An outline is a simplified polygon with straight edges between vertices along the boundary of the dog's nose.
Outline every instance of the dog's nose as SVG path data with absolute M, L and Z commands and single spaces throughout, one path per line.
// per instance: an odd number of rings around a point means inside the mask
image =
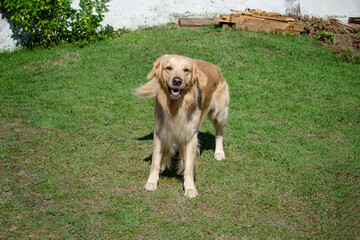
M 178 77 L 174 77 L 172 80 L 173 87 L 174 86 L 180 86 L 182 83 L 182 79 Z

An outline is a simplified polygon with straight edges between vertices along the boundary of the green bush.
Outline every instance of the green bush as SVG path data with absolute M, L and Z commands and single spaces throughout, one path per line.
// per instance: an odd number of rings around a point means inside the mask
M 35 46 L 51 47 L 61 42 L 75 42 L 82 45 L 110 37 L 112 34 L 100 28 L 104 17 L 103 13 L 108 11 L 106 4 L 111 0 L 80 0 L 79 9 L 75 9 L 71 7 L 71 0 L 19 0 L 15 1 L 11 0 L 0 0 L 0 6 L 11 16 L 11 20 L 22 25 L 25 31 L 30 33 L 33 37 L 31 41 L 25 45 L 31 48 Z

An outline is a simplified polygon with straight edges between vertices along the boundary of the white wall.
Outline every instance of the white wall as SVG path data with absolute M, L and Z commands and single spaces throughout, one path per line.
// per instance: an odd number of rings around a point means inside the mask
M 179 17 L 217 17 L 221 14 L 229 14 L 231 9 L 244 10 L 247 8 L 260 8 L 263 10 L 271 12 L 279 12 L 283 14 L 295 11 L 298 3 L 301 7 L 301 13 L 304 15 L 323 17 L 331 16 L 347 22 L 348 17 L 360 16 L 360 0 L 274 0 L 270 1 L 264 0 L 169 0 L 165 1 L 161 0 L 113 0 L 108 4 L 110 11 L 106 13 L 103 23 L 104 26 L 109 25 L 117 29 L 125 27 L 129 29 L 135 29 L 141 27 L 146 27 L 165 24 L 171 22 L 177 22 Z M 0 50 L 14 49 L 16 41 L 13 39 L 8 20 L 0 15 Z M 72 5 L 76 6 L 80 0 L 74 0 Z
M 0 13 L 0 51 L 9 50 L 11 50 L 15 48 L 16 41 L 13 39 L 12 38 L 12 32 L 10 28 L 10 24 L 8 22 Z
M 300 0 L 301 9 L 303 15 L 326 17 L 328 16 L 336 18 L 345 22 L 347 22 L 349 17 L 360 17 L 360 0 L 331 0 L 327 1 L 321 0 Z

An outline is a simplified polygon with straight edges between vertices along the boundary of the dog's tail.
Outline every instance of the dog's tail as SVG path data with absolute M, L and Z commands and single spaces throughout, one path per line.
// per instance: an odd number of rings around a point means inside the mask
M 135 95 L 141 98 L 148 99 L 155 99 L 160 87 L 159 84 L 158 79 L 154 78 L 152 80 L 148 82 L 144 85 L 136 89 L 135 90 Z

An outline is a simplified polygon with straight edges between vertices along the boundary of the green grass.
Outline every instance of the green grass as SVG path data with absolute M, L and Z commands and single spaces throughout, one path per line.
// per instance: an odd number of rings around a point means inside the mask
M 179 29 L 171 26 L 131 32 L 115 40 L 102 42 L 83 48 L 66 45 L 47 50 L 23 51 L 0 54 L 0 239 L 48 238 L 65 239 L 316 239 L 357 239 L 360 235 L 360 72 L 359 65 L 345 63 L 334 57 L 333 53 L 313 41 L 303 37 L 289 37 L 224 30 L 218 32 L 211 27 L 200 29 Z M 184 198 L 181 178 L 170 172 L 161 176 L 157 192 L 148 192 L 143 190 L 149 171 L 152 148 L 153 116 L 153 102 L 137 99 L 133 94 L 133 89 L 143 84 L 155 58 L 166 53 L 178 54 L 213 62 L 221 68 L 230 88 L 231 99 L 229 120 L 225 129 L 224 146 L 227 159 L 221 163 L 214 160 L 214 130 L 207 119 L 202 126 L 200 137 L 202 148 L 196 182 L 199 197 L 191 199 Z

